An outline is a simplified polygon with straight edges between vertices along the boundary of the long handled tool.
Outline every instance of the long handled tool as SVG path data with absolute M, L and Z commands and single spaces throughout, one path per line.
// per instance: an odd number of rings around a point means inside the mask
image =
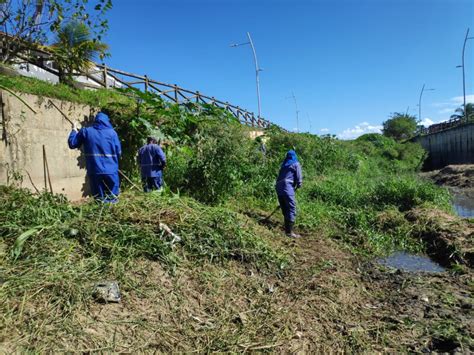
M 49 100 L 49 103 L 59 111 L 66 120 L 70 123 L 72 124 L 70 125 L 74 125 L 74 124 L 60 108 L 57 105 L 56 106 L 52 100 Z
M 138 188 L 124 173 L 119 169 L 119 172 L 123 178 L 125 178 L 132 186 L 133 187 L 140 191 L 142 190 Z
M 267 222 L 280 208 L 279 204 L 271 213 L 271 214 L 261 220 L 261 222 Z
M 43 145 L 43 162 L 44 172 L 45 188 L 46 192 L 47 190 L 47 186 L 46 181 L 48 181 L 51 195 L 53 192 L 52 185 L 50 176 L 49 167 L 46 154 L 45 145 Z
M 4 85 L 0 85 L 0 89 L 2 89 L 8 92 L 15 97 L 20 101 L 27 107 L 35 114 L 38 113 L 20 97 L 18 95 L 8 88 L 3 86 Z

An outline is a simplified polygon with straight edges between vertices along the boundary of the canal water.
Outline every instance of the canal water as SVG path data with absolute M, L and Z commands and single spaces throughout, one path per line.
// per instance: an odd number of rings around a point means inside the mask
M 416 255 L 405 252 L 396 252 L 389 256 L 384 258 L 377 259 L 378 263 L 384 266 L 396 269 L 407 272 L 413 272 L 436 273 L 443 272 L 445 269 L 441 266 L 433 261 L 427 256 L 421 255 Z
M 385 258 L 380 258 L 376 260 L 379 264 L 392 268 L 407 272 L 418 273 L 420 272 L 425 273 L 437 273 L 445 271 L 443 267 L 431 260 L 428 256 L 411 254 L 406 252 L 400 251 L 401 252 L 396 252 Z M 452 203 L 456 212 L 460 217 L 467 218 L 474 218 L 474 189 L 452 189 L 451 193 L 453 197 Z
M 474 189 L 463 190 L 459 189 L 454 190 L 454 188 L 451 192 L 453 196 L 453 206 L 456 212 L 460 217 L 467 218 L 474 218 Z

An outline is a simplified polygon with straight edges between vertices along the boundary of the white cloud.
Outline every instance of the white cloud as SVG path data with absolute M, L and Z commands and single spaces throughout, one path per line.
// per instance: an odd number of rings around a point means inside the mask
M 329 132 L 329 129 L 327 128 L 322 128 L 321 127 L 320 132 Z
M 354 139 L 364 134 L 369 133 L 381 133 L 382 127 L 382 125 L 371 125 L 367 122 L 363 122 L 353 127 L 345 130 L 341 133 L 338 136 L 338 138 L 346 140 L 350 139 Z
M 463 104 L 463 96 L 459 96 L 451 98 L 451 101 L 459 105 Z M 474 102 L 474 94 L 470 94 L 472 95 L 466 95 L 466 101 L 467 103 L 472 102 Z
M 434 121 L 429 118 L 425 118 L 420 122 L 419 123 L 419 124 L 424 126 L 427 127 L 435 123 Z
M 434 103 L 433 106 L 441 108 L 438 112 L 440 114 L 445 115 L 449 113 L 454 113 L 455 109 L 459 107 L 463 104 L 463 96 L 455 96 L 457 97 L 453 97 L 446 101 L 442 102 Z M 466 103 L 473 102 L 474 102 L 474 94 L 468 94 L 470 95 L 466 95 Z

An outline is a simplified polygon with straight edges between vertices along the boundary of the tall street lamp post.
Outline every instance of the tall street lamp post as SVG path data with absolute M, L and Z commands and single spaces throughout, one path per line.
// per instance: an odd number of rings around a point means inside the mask
M 250 45 L 252 49 L 255 67 L 256 79 L 257 101 L 258 99 L 258 118 L 262 117 L 261 116 L 261 106 L 260 97 L 259 76 L 259 72 L 263 70 L 258 66 L 258 61 L 256 52 L 251 36 L 249 32 L 247 32 L 247 34 L 249 41 L 244 43 L 238 44 L 232 44 L 231 47 L 236 47 L 244 45 Z
M 419 109 L 419 113 L 418 118 L 420 121 L 422 120 L 421 115 L 421 106 L 422 98 L 424 91 L 434 91 L 435 89 L 433 88 L 425 89 L 425 85 L 424 83 L 420 93 L 419 100 L 419 105 L 418 103 Z
M 469 39 L 474 39 L 474 37 L 469 37 L 469 29 L 468 27 L 463 45 L 462 54 L 462 64 L 457 66 L 457 68 L 462 68 L 463 86 L 463 101 L 464 119 L 467 120 L 466 103 L 466 96 L 465 77 L 465 50 L 466 44 Z
M 292 99 L 294 101 L 296 114 L 296 132 L 299 133 L 299 112 L 296 97 L 294 94 L 293 90 L 292 92 L 292 96 L 286 98 L 288 99 Z

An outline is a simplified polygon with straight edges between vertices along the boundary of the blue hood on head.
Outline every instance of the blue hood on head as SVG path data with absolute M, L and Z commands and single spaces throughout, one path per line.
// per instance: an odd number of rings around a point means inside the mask
M 96 129 L 111 129 L 113 128 L 110 122 L 109 117 L 105 114 L 101 112 L 100 112 L 96 115 L 95 120 L 93 126 Z
M 282 167 L 288 167 L 298 162 L 298 159 L 295 151 L 293 150 L 289 150 L 286 155 L 285 159 L 282 164 Z

